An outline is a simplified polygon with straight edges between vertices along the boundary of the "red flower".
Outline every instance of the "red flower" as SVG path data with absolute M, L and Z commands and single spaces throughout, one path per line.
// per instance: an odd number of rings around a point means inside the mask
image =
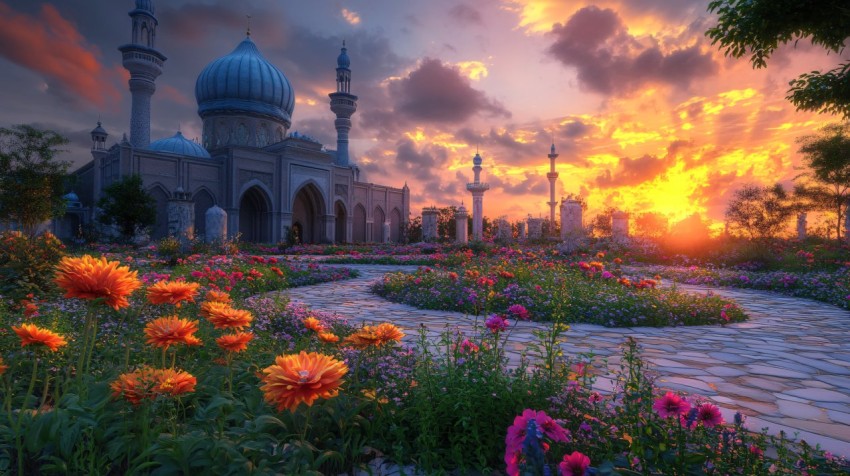
M 690 404 L 688 402 L 672 392 L 667 392 L 665 395 L 657 399 L 653 404 L 653 408 L 662 418 L 666 418 L 670 416 L 676 416 L 684 414 L 688 412 L 690 408 Z
M 575 450 L 571 455 L 564 455 L 562 462 L 559 465 L 559 471 L 561 476 L 583 476 L 590 465 L 590 458 L 587 456 Z

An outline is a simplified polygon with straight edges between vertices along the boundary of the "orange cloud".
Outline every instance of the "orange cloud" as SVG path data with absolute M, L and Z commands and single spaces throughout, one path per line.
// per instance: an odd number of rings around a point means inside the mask
M 23 67 L 44 75 L 50 84 L 64 92 L 82 99 L 99 107 L 115 102 L 120 99 L 120 94 L 112 79 L 111 71 L 104 67 L 98 60 L 99 53 L 95 47 L 90 47 L 74 25 L 62 17 L 58 10 L 50 4 L 44 4 L 37 17 L 29 16 L 15 11 L 4 2 L 0 2 L 0 55 Z
M 361 17 L 357 12 L 343 8 L 341 12 L 343 17 L 349 24 L 354 25 L 358 25 L 361 21 Z

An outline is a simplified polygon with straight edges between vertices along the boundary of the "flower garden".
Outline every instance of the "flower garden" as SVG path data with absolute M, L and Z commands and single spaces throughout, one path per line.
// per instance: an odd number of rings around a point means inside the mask
M 568 322 L 592 322 L 604 325 L 719 325 L 746 319 L 740 308 L 715 296 L 690 296 L 659 285 L 655 279 L 625 272 L 615 260 L 572 258 L 546 252 L 505 251 L 497 256 L 446 253 L 446 258 L 411 275 L 389 274 L 378 286 L 379 291 L 418 305 L 450 308 L 481 316 L 481 326 L 467 335 L 448 326 L 438 342 L 388 323 L 368 323 L 290 303 L 282 289 L 355 276 L 351 269 L 291 264 L 276 256 L 257 254 L 187 256 L 170 265 L 153 250 L 102 250 L 70 254 L 48 236 L 28 245 L 24 237 L 6 235 L 2 269 L 40 269 L 39 274 L 2 281 L 6 303 L 0 335 L 0 474 L 352 474 L 384 462 L 421 474 L 848 474 L 845 460 L 807 445 L 745 429 L 743 415 L 725 423 L 718 408 L 704 398 L 659 390 L 635 340 L 624 341 L 616 387 L 608 393 L 595 392 L 593 383 L 605 365 L 592 355 L 563 355 L 558 344 L 569 335 Z M 551 321 L 547 331 L 539 331 L 519 366 L 509 366 L 505 347 L 512 320 Z

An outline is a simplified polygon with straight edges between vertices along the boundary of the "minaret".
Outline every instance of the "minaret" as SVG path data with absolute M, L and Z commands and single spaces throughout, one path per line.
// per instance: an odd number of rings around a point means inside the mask
M 331 100 L 330 104 L 332 112 L 336 115 L 335 126 L 337 133 L 337 165 L 349 167 L 348 135 L 352 125 L 350 117 L 356 112 L 356 102 L 358 98 L 350 93 L 351 72 L 349 68 L 350 62 L 344 42 L 337 60 L 336 76 L 337 92 L 329 94 Z
M 560 155 L 556 153 L 554 142 L 551 146 L 550 153 L 548 157 L 550 160 L 550 172 L 546 174 L 550 184 L 550 201 L 547 202 L 550 208 L 550 233 L 554 233 L 555 227 L 555 211 L 557 203 L 555 196 L 556 181 L 559 175 L 555 170 L 555 159 Z
M 467 184 L 466 189 L 472 193 L 473 213 L 473 240 L 478 241 L 482 240 L 483 234 L 483 195 L 489 188 L 489 184 L 480 182 L 480 174 L 482 169 L 481 165 L 482 159 L 477 151 L 473 161 L 474 182 Z
M 123 56 L 123 65 L 130 73 L 129 85 L 132 96 L 132 105 L 130 127 L 130 143 L 135 147 L 144 148 L 150 144 L 150 108 L 151 98 L 156 89 L 155 80 L 161 73 L 166 57 L 155 49 L 156 28 L 158 23 L 154 15 L 154 9 L 153 0 L 136 0 L 136 8 L 129 12 L 132 22 L 132 43 L 118 47 Z

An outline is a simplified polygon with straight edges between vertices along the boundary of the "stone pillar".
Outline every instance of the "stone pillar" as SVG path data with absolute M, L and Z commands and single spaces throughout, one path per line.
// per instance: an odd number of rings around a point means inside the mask
M 168 234 L 179 239 L 182 246 L 187 246 L 194 238 L 194 225 L 195 221 L 194 210 L 194 203 L 191 199 L 191 194 L 184 192 L 181 186 L 174 192 L 174 198 L 170 199 L 167 204 L 168 228 Z
M 468 214 L 466 209 L 463 205 L 459 208 L 458 208 L 455 214 L 456 228 L 456 242 L 464 244 L 468 242 Z
M 505 243 L 513 241 L 512 229 L 510 223 L 504 218 L 500 218 L 496 220 L 497 232 L 497 239 L 502 242 Z
M 226 240 L 227 236 L 227 215 L 226 211 L 216 205 L 214 205 L 205 212 L 206 225 L 205 236 L 205 241 L 208 243 L 220 243 Z
M 543 236 L 542 229 L 543 219 L 539 218 L 533 218 L 529 217 L 527 220 L 528 228 L 528 240 L 540 240 Z
M 519 222 L 518 225 L 518 235 L 520 240 L 523 241 L 527 239 L 526 223 L 524 222 Z
M 382 242 L 387 243 L 391 242 L 390 229 L 390 225 L 391 225 L 389 221 L 385 221 L 383 224 L 383 234 L 384 240 Z
M 565 240 L 568 236 L 572 236 L 583 231 L 582 207 L 580 202 L 571 199 L 562 202 L 560 209 L 561 217 L 561 239 Z
M 423 241 L 430 242 L 437 241 L 438 237 L 437 216 L 439 211 L 434 207 L 429 207 L 422 210 L 422 225 Z
M 629 233 L 629 217 L 628 213 L 620 211 L 615 211 L 612 215 L 612 237 L 616 240 L 623 240 L 628 239 Z
M 807 215 L 805 212 L 797 213 L 797 239 L 801 241 L 805 240 L 807 235 L 807 228 L 806 230 L 807 222 Z

